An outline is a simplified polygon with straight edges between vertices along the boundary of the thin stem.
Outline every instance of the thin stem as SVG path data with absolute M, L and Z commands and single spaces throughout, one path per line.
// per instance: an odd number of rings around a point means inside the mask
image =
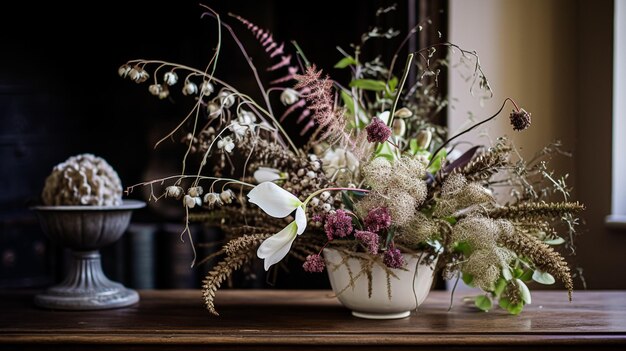
M 392 128 L 395 113 L 397 106 L 401 96 L 402 91 L 408 76 L 412 62 L 414 58 L 414 54 L 412 53 L 408 55 L 403 74 L 401 81 L 396 94 L 388 122 L 388 126 Z
M 495 114 L 488 118 L 466 129 L 449 139 L 441 145 L 431 154 L 436 156 L 442 149 L 452 141 L 457 138 L 465 134 L 481 125 L 486 123 L 498 116 L 504 108 L 508 101 L 512 102 L 517 108 L 517 104 L 510 98 L 506 98 L 503 102 L 502 106 L 500 108 Z M 428 166 L 431 166 L 435 159 L 433 156 Z

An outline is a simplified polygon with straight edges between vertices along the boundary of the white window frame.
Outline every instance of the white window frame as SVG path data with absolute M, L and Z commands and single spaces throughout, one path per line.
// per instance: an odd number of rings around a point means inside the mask
M 612 199 L 611 214 L 606 217 L 606 223 L 608 227 L 626 229 L 626 1 L 622 0 L 614 0 L 614 43 L 613 66 L 613 115 L 612 148 Z

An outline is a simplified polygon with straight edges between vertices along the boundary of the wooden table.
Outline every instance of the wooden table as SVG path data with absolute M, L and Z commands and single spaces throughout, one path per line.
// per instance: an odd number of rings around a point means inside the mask
M 44 349 L 136 350 L 255 349 L 289 350 L 312 349 L 320 350 L 341 349 L 376 350 L 387 347 L 394 349 L 512 349 L 536 349 L 543 345 L 558 349 L 590 349 L 600 345 L 607 349 L 626 350 L 626 291 L 603 292 L 579 291 L 574 293 L 574 302 L 568 304 L 566 292 L 533 292 L 533 302 L 520 316 L 512 316 L 499 309 L 486 313 L 476 311 L 458 303 L 448 312 L 450 293 L 434 290 L 418 312 L 406 319 L 381 321 L 357 319 L 326 291 L 287 291 L 223 290 L 218 293 L 218 308 L 222 317 L 212 317 L 203 308 L 200 292 L 187 290 L 164 291 L 141 291 L 141 302 L 133 307 L 115 310 L 83 312 L 49 311 L 33 307 L 33 293 L 0 292 L 0 348 L 15 350 Z

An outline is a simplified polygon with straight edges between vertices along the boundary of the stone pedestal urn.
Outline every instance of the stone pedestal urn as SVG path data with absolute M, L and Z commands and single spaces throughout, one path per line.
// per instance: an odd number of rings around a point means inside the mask
M 111 281 L 105 275 L 102 269 L 99 249 L 115 242 L 123 235 L 129 224 L 133 210 L 146 206 L 144 202 L 133 200 L 125 200 L 121 206 L 36 206 L 32 208 L 37 214 L 44 232 L 50 239 L 58 244 L 71 250 L 71 265 L 63 281 L 59 284 L 50 288 L 35 297 L 35 302 L 38 306 L 52 309 L 75 310 L 92 310 L 118 308 L 134 304 L 140 300 L 136 291 L 126 288 L 122 284 Z

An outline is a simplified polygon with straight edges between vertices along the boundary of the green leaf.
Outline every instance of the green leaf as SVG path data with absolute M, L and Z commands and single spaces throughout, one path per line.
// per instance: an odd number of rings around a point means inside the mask
M 447 156 L 447 153 L 445 149 L 442 149 L 434 156 L 434 160 L 428 168 L 427 171 L 433 174 L 437 172 L 441 167 L 443 163 Z
M 544 243 L 548 244 L 549 245 L 559 245 L 565 243 L 565 241 L 563 238 L 559 237 L 553 239 L 544 241 Z
M 473 279 L 474 279 L 472 275 L 467 273 L 462 273 L 462 279 L 465 284 L 469 286 L 472 286 Z
M 392 148 L 390 144 L 386 142 L 385 142 L 381 144 L 380 145 L 374 156 L 374 158 L 379 157 L 383 157 L 387 159 L 391 162 L 395 161 L 396 157 L 395 151 L 394 148 Z
M 398 78 L 394 76 L 393 78 L 388 81 L 388 84 L 390 92 L 393 93 L 395 90 L 397 86 L 398 82 Z
M 346 209 L 347 209 L 350 211 L 354 212 L 354 203 L 353 201 L 347 193 L 346 191 L 341 191 L 342 201 Z
M 480 295 L 475 298 L 475 306 L 481 310 L 487 312 L 492 308 L 492 302 L 490 298 L 488 296 L 484 295 Z
M 354 107 L 354 102 L 351 95 L 346 92 L 347 91 L 341 90 L 340 95 L 342 99 L 344 105 L 348 111 L 349 115 L 354 116 L 355 112 Z
M 523 269 L 519 268 L 514 268 L 512 273 L 514 278 L 520 278 L 523 274 L 524 273 Z
M 494 292 L 493 292 L 495 296 L 500 296 L 503 292 L 506 287 L 507 283 L 506 279 L 505 279 L 501 277 L 496 281 Z
M 527 270 L 518 278 L 521 280 L 525 282 L 531 281 L 532 279 L 533 274 L 533 270 Z
M 512 279 L 513 277 L 511 271 L 509 267 L 503 267 L 502 270 L 502 275 L 507 281 Z
M 462 253 L 466 257 L 470 255 L 472 250 L 470 246 L 467 242 L 463 241 L 464 242 L 459 242 L 454 246 L 454 250 Z
M 499 306 L 504 309 L 508 311 L 510 314 L 517 315 L 523 310 L 523 306 L 524 306 L 523 302 L 519 302 L 515 304 L 513 304 L 506 298 L 501 298 L 499 301 Z
M 518 287 L 523 301 L 528 304 L 531 304 L 531 296 L 530 291 L 526 285 L 523 281 L 519 279 L 515 279 L 515 281 Z
M 385 82 L 377 80 L 367 79 L 358 79 L 350 82 L 349 86 L 359 88 L 364 90 L 377 91 L 383 91 L 386 87 L 386 86 Z
M 532 280 L 536 281 L 538 283 L 546 285 L 550 285 L 555 283 L 555 279 L 550 273 L 541 271 L 539 270 L 535 270 L 532 276 Z
M 419 149 L 419 147 L 416 139 L 411 139 L 409 143 L 410 149 L 410 151 L 412 155 L 416 155 Z
M 351 56 L 347 56 L 342 59 L 334 65 L 334 68 L 342 69 L 345 68 L 350 65 L 356 65 L 357 63 L 357 61 Z

